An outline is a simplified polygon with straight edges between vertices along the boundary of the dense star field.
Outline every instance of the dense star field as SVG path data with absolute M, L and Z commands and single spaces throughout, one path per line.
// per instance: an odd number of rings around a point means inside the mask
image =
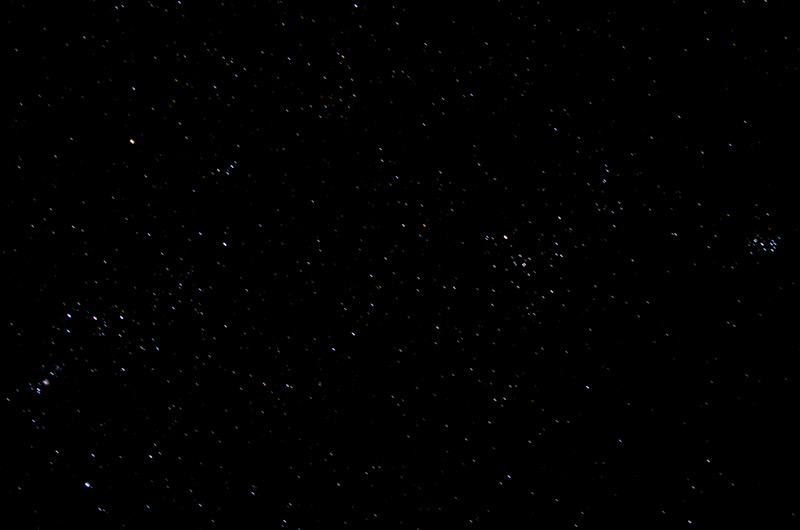
M 800 43 L 792 1 L 597 3 L 579 8 L 560 1 L 444 3 L 239 1 L 14 2 L 4 6 L 5 119 L 0 255 L 2 282 L 0 401 L 6 451 L 0 464 L 3 517 L 23 528 L 144 528 L 166 522 L 190 528 L 586 528 L 721 528 L 738 521 L 754 528 L 794 528 L 800 506 L 797 447 L 798 270 L 797 144 Z

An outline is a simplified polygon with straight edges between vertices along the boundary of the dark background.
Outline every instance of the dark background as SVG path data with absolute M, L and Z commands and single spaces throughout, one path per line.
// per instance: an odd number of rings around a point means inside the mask
M 170 520 L 195 529 L 248 524 L 266 528 L 495 528 L 718 527 L 735 522 L 778 528 L 797 525 L 796 391 L 798 231 L 796 158 L 800 51 L 791 1 L 716 3 L 682 1 L 624 5 L 488 1 L 468 4 L 259 2 L 129 2 L 7 3 L 4 46 L 6 140 L 3 145 L 0 411 L 9 447 L 0 462 L 4 518 L 22 520 L 22 528 L 58 528 L 75 521 L 86 527 L 140 528 Z

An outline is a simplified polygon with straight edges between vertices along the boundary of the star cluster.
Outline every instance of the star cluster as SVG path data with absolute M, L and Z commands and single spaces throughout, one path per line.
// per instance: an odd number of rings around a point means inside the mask
M 5 69 L 8 89 L 0 261 L 4 269 L 0 398 L 8 448 L 0 469 L 2 493 L 23 528 L 56 528 L 74 520 L 94 527 L 137 528 L 172 520 L 194 528 L 224 528 L 256 521 L 265 528 L 486 528 L 717 527 L 734 521 L 788 528 L 797 521 L 796 444 L 790 403 L 796 397 L 798 229 L 795 159 L 799 52 L 790 2 L 748 0 L 721 5 L 675 1 L 578 9 L 555 2 L 486 1 L 449 7 L 404 3 L 219 2 L 153 1 L 118 4 L 82 0 L 53 5 L 14 1 L 7 6 Z

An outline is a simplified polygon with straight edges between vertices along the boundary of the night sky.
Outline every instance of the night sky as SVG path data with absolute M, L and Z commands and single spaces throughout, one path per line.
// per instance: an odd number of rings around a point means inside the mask
M 6 446 L 0 464 L 3 517 L 11 528 L 147 528 L 166 523 L 186 528 L 545 528 L 776 528 L 796 527 L 800 507 L 796 360 L 800 352 L 798 163 L 800 71 L 799 17 L 790 0 L 709 2 L 686 0 L 580 5 L 563 1 L 387 2 L 132 1 L 124 4 L 77 0 L 62 3 L 6 1 L 3 35 L 4 121 L 1 209 L 0 417 Z

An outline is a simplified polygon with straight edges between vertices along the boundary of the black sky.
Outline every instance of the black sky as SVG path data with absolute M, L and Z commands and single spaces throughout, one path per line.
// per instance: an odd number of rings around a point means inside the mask
M 0 398 L 8 448 L 0 466 L 6 516 L 29 528 L 58 528 L 75 521 L 86 527 L 139 528 L 167 521 L 193 528 L 226 528 L 251 522 L 262 528 L 682 528 L 717 528 L 735 522 L 779 529 L 797 524 L 796 390 L 798 233 L 796 160 L 800 51 L 792 2 L 650 2 L 637 6 L 500 1 L 463 4 L 260 2 L 7 3 L 4 46 L 7 133 L 0 210 L 3 222 Z

